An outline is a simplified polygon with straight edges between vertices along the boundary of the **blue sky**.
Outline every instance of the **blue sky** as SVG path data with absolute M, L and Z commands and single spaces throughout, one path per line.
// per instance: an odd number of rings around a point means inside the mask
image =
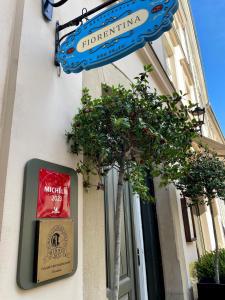
M 215 114 L 225 136 L 225 0 L 190 0 L 192 11 L 193 14 L 201 51 L 203 67 L 208 91 L 209 99 L 215 113 Z

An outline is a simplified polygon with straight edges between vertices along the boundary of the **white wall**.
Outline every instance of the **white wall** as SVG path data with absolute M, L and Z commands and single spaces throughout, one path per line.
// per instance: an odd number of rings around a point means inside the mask
M 24 165 L 32 158 L 37 158 L 70 167 L 75 167 L 75 159 L 69 152 L 65 140 L 65 130 L 69 129 L 71 120 L 79 104 L 82 86 L 82 74 L 69 76 L 64 74 L 59 78 L 53 63 L 54 39 L 54 22 L 48 23 L 43 20 L 41 13 L 41 1 L 25 1 L 24 11 L 22 16 L 22 31 L 19 52 L 18 70 L 14 88 L 15 92 L 11 134 L 5 192 L 3 217 L 0 248 L 0 287 L 1 299 L 7 300 L 20 299 L 69 299 L 83 299 L 83 286 L 82 229 L 83 216 L 82 195 L 82 184 L 80 179 L 79 184 L 78 231 L 78 268 L 75 276 L 28 291 L 23 291 L 16 286 L 16 275 L 22 194 Z M 74 12 L 80 12 L 83 6 L 81 1 L 70 1 L 69 5 L 58 9 L 58 18 L 64 15 L 67 20 L 74 17 Z M 9 18 L 9 24 L 15 15 L 10 13 Z M 4 24 L 3 31 L 7 29 L 7 24 Z

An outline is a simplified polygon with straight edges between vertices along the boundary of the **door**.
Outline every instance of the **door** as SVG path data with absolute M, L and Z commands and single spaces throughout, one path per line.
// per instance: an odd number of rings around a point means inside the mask
M 143 235 L 145 256 L 146 272 L 148 292 L 148 300 L 165 300 L 165 296 L 164 283 L 162 263 L 160 246 L 157 217 L 156 204 L 154 203 L 149 203 L 141 201 L 141 212 Z M 151 195 L 154 196 L 154 186 L 152 178 L 148 178 L 147 182 Z
M 132 211 L 132 195 L 128 184 L 126 184 L 124 188 L 123 199 L 123 207 L 121 227 L 122 227 L 121 238 L 121 244 L 120 289 L 120 300 L 146 300 L 144 299 L 140 299 L 138 293 L 139 289 L 137 289 L 138 283 L 138 279 L 135 275 L 137 264 L 136 247 L 133 227 L 134 227 Z M 108 298 L 110 299 L 110 290 L 112 286 L 112 277 L 114 258 L 114 219 L 116 199 L 117 185 L 118 176 L 116 170 L 112 170 L 108 175 L 105 181 L 105 203 L 106 235 L 106 257 Z M 129 80 L 126 75 L 113 65 L 108 65 L 101 69 L 102 71 L 102 78 L 104 82 L 110 85 L 116 85 L 121 84 L 128 88 L 131 82 Z
M 121 224 L 121 255 L 120 278 L 120 285 L 119 292 L 120 300 L 134 300 L 138 299 L 136 295 L 135 281 L 134 268 L 134 260 L 133 241 L 132 228 L 131 215 L 130 196 L 128 183 L 124 186 L 123 199 L 122 221 Z M 118 178 L 116 170 L 112 170 L 107 176 L 105 180 L 105 203 L 106 237 L 106 256 L 107 278 L 107 283 L 108 297 L 110 300 L 110 291 L 112 287 L 113 283 L 113 276 L 114 254 L 114 221 L 116 198 L 117 186 L 117 182 Z
M 140 300 L 148 300 L 147 279 L 146 273 L 145 252 L 144 248 L 143 231 L 142 224 L 141 211 L 141 207 L 140 198 L 138 194 L 134 194 L 133 197 L 131 204 L 132 210 L 133 221 L 134 227 L 133 225 L 135 243 L 136 249 L 137 259 L 136 268 L 136 272 L 137 282 L 141 283 L 142 284 L 138 284 L 137 289 L 139 289 L 139 292 Z

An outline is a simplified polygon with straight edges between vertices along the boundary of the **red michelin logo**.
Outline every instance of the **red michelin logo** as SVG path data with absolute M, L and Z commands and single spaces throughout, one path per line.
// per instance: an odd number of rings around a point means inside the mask
M 37 218 L 66 218 L 70 217 L 70 177 L 69 175 L 45 169 L 40 169 L 39 172 L 38 195 L 37 206 Z

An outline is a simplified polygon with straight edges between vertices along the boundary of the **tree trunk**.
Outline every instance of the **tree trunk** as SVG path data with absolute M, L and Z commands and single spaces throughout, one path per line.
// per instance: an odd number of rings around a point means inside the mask
M 113 283 L 112 296 L 112 300 L 118 300 L 119 294 L 119 289 L 120 269 L 120 257 L 121 237 L 121 227 L 122 207 L 123 192 L 124 176 L 124 169 L 120 168 L 118 181 L 117 194 L 116 206 L 115 223 L 115 243 L 114 262 Z
M 218 239 L 216 230 L 216 226 L 214 216 L 213 210 L 212 201 L 210 201 L 210 205 L 209 203 L 211 215 L 213 227 L 214 236 L 216 248 L 215 249 L 215 267 L 214 271 L 215 275 L 214 279 L 216 284 L 220 284 L 219 267 L 219 250 Z

